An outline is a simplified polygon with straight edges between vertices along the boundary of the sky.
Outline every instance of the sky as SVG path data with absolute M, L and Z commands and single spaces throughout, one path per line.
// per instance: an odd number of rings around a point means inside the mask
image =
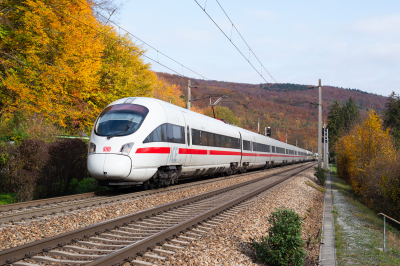
M 357 89 L 387 96 L 393 91 L 400 94 L 400 1 L 339 0 L 323 1 L 311 1 L 221 0 L 219 2 L 254 53 L 273 79 L 262 69 L 262 78 L 247 61 L 247 58 L 261 74 L 261 65 L 245 45 L 215 0 L 197 0 L 201 7 L 193 0 L 125 0 L 121 9 L 113 18 L 117 24 L 158 50 L 181 64 L 177 64 L 136 39 L 131 38 L 145 48 L 149 57 L 188 77 L 203 78 L 179 65 L 182 64 L 210 80 L 257 84 L 270 82 L 317 85 L 319 78 L 326 85 Z M 205 10 L 246 57 L 242 56 L 211 20 L 203 10 L 205 5 Z M 152 61 L 152 70 L 160 72 L 175 73 L 170 70 Z

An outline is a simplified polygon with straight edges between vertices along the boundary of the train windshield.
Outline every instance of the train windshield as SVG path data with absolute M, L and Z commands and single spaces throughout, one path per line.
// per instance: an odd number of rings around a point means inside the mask
M 146 116 L 148 112 L 147 108 L 143 106 L 132 104 L 120 104 L 116 105 L 110 106 L 104 109 L 99 116 L 99 117 L 95 126 L 95 134 L 102 136 L 124 136 L 129 135 L 137 131 L 141 125 Z

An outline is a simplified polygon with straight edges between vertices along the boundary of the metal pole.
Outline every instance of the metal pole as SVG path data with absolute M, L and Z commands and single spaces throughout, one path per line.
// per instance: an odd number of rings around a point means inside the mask
M 322 140 L 322 131 L 321 133 L 322 125 L 322 108 L 321 101 L 322 103 L 321 96 L 321 79 L 319 79 L 319 96 L 318 115 L 318 167 L 321 168 L 321 164 L 322 148 L 321 142 Z
M 259 117 L 258 120 L 258 134 L 260 134 L 260 130 Z
M 329 136 L 328 132 L 329 130 L 327 127 L 326 134 L 326 145 L 327 151 L 326 153 L 327 157 L 327 161 L 326 159 L 327 163 L 327 169 L 331 169 L 329 167 Z
M 191 82 L 192 81 L 188 80 L 188 98 L 187 105 L 187 109 L 190 110 L 191 104 Z
M 383 241 L 383 250 L 385 253 L 385 218 L 386 218 L 383 214 L 384 222 L 384 226 Z
M 298 145 L 298 140 L 296 138 L 296 148 Z
M 326 131 L 325 122 L 324 125 L 324 140 L 323 144 L 324 144 L 323 148 L 324 154 L 323 152 L 323 157 L 324 169 L 327 170 L 326 155 Z

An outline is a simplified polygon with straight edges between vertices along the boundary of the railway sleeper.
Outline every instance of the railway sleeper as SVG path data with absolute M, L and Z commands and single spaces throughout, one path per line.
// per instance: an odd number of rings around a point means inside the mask
M 88 246 L 102 248 L 113 248 L 118 249 L 126 247 L 128 245 L 121 245 L 105 244 L 97 243 L 85 241 L 79 241 L 76 243 L 86 246 Z
M 48 253 L 52 255 L 64 257 L 71 259 L 81 258 L 85 258 L 94 259 L 92 260 L 98 259 L 102 257 L 104 257 L 104 255 L 85 254 L 73 253 L 72 253 L 64 251 L 56 250 L 52 250 L 48 252 Z
M 94 237 L 90 237 L 89 240 L 96 242 L 105 243 L 116 244 L 120 244 L 124 245 L 124 244 L 128 245 L 138 242 L 136 241 L 120 240 L 115 240 L 104 238 Z
M 82 248 L 84 247 L 74 246 L 64 246 L 63 249 L 68 250 L 79 252 L 83 252 L 92 254 L 95 253 L 104 253 L 104 255 L 109 254 L 113 252 L 115 252 L 115 250 L 96 249 Z
M 146 253 L 142 256 L 145 258 L 151 260 L 165 260 L 166 258 L 166 257 L 151 253 Z
M 152 266 L 155 264 L 145 261 L 138 260 L 135 260 L 131 261 L 132 264 L 138 266 Z
M 87 263 L 94 261 L 92 260 L 81 261 L 73 260 L 61 260 L 45 256 L 34 256 L 30 259 L 40 262 L 52 263 L 63 264 L 67 264 L 80 265 L 89 264 Z

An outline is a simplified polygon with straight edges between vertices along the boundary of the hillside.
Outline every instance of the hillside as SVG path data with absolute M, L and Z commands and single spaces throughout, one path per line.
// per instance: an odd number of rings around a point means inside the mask
M 318 111 L 317 106 L 311 103 L 318 103 L 318 90 L 306 85 L 290 84 L 252 84 L 236 83 L 220 81 L 208 81 L 196 79 L 191 79 L 192 85 L 192 95 L 192 104 L 196 107 L 203 109 L 209 108 L 210 98 L 201 99 L 208 95 L 212 95 L 212 103 L 220 96 L 225 95 L 230 98 L 223 99 L 219 105 L 227 107 L 232 110 L 234 114 L 240 121 L 240 126 L 257 132 L 257 119 L 260 118 L 260 130 L 264 133 L 264 127 L 270 126 L 272 130 L 272 137 L 285 142 L 287 132 L 288 143 L 296 145 L 296 138 L 300 147 L 316 150 L 317 144 L 317 135 Z M 326 120 L 330 107 L 336 99 L 341 105 L 352 97 L 360 110 L 361 117 L 364 117 L 369 109 L 373 109 L 381 113 L 385 107 L 386 97 L 368 93 L 359 90 L 351 89 L 346 89 L 330 86 L 322 86 L 323 121 Z M 175 75 L 163 73 L 156 73 L 159 77 L 164 79 L 169 83 L 178 85 L 182 91 L 185 101 L 187 98 L 187 89 L 188 79 Z M 204 111 L 211 116 L 210 111 Z

